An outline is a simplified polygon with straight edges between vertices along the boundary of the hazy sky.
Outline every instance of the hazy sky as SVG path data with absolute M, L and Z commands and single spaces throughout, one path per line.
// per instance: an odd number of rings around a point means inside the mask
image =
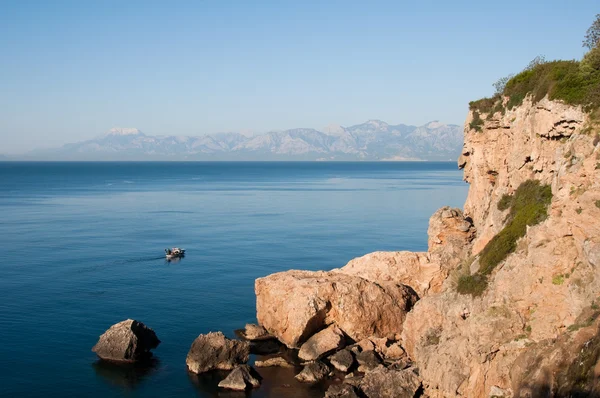
M 520 70 L 539 53 L 550 59 L 571 59 L 583 56 L 582 38 L 600 9 L 599 0 L 579 1 L 357 1 L 256 1 L 131 1 L 54 1 L 0 0 L 0 153 L 17 153 L 36 147 L 55 146 L 94 137 L 114 126 L 136 127 L 149 134 L 199 135 L 212 132 L 245 130 L 262 131 L 301 127 L 319 128 L 331 123 L 350 125 L 377 118 L 391 123 L 422 124 L 434 119 L 462 125 L 470 101 L 493 93 L 492 83 L 500 77 Z

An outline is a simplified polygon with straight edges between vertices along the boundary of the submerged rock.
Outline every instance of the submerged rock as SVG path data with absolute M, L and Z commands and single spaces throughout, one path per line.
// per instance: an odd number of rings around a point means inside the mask
M 260 376 L 250 366 L 246 365 L 237 365 L 229 375 L 218 384 L 219 387 L 232 390 L 237 390 L 242 391 L 251 388 L 256 388 L 260 386 Z
M 418 299 L 416 293 L 409 287 L 392 282 L 374 283 L 357 276 L 333 272 L 288 271 L 270 275 L 256 280 L 255 289 L 257 300 L 257 317 L 260 324 L 290 348 L 297 348 L 312 335 L 327 325 L 333 323 L 348 336 L 356 341 L 370 336 L 383 337 L 391 333 L 400 333 L 407 313 Z
M 319 361 L 308 363 L 299 374 L 294 377 L 301 382 L 314 383 L 322 380 L 327 377 L 330 371 L 329 367 L 323 363 Z
M 227 338 L 220 332 L 212 332 L 207 334 L 198 336 L 193 342 L 186 359 L 186 363 L 189 370 L 194 373 L 201 373 L 213 370 L 232 370 L 236 365 L 248 362 L 250 350 L 249 344 L 245 341 L 231 340 Z
M 301 347 L 298 353 L 298 357 L 303 360 L 308 361 L 316 360 L 325 355 L 344 346 L 345 337 L 341 331 L 337 327 L 333 325 L 317 333 L 308 339 Z
M 153 330 L 142 323 L 131 319 L 127 319 L 112 326 L 101 336 L 96 344 L 92 349 L 101 359 L 113 361 L 128 362 L 133 362 L 145 359 L 151 356 L 150 350 L 155 348 L 161 343 Z
M 256 360 L 255 362 L 255 366 L 258 367 L 285 367 L 287 368 L 294 367 L 294 365 L 282 357 L 272 357 L 274 358 L 270 358 L 263 360 Z
M 403 370 L 399 371 L 386 369 L 382 366 L 365 375 L 360 384 L 360 388 L 367 398 L 412 398 L 422 385 L 417 375 L 410 369 Z

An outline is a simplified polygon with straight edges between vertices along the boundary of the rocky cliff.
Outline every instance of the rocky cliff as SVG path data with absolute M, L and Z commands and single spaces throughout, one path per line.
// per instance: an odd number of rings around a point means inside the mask
M 351 337 L 357 327 L 353 322 L 371 324 L 358 327 L 365 334 L 399 340 L 417 369 L 425 394 L 432 397 L 527 396 L 559 396 L 596 393 L 596 379 L 600 374 L 600 336 L 598 329 L 600 278 L 600 141 L 590 117 L 583 109 L 545 98 L 535 103 L 528 97 L 521 105 L 508 109 L 505 98 L 504 106 L 488 112 L 471 111 L 465 123 L 463 151 L 458 163 L 471 187 L 463 210 L 442 208 L 432 216 L 429 228 L 429 248 L 427 252 L 378 252 L 353 260 L 344 267 L 327 273 L 278 274 L 256 280 L 258 320 L 268 320 L 267 330 L 296 347 L 311 334 L 333 323 Z M 522 232 L 506 250 L 493 267 L 485 264 L 482 253 L 499 252 L 496 237 L 520 217 L 506 203 L 524 201 L 518 195 L 522 186 L 545 187 L 547 202 L 516 203 L 527 211 L 542 206 L 543 211 L 535 221 L 527 220 Z M 461 278 L 480 278 L 486 283 L 470 292 L 459 287 Z M 289 337 L 291 323 L 299 314 L 305 318 L 293 338 Z M 321 297 L 310 280 L 316 278 L 327 287 L 327 297 Z M 381 296 L 386 308 L 379 310 L 368 302 Z M 276 289 L 283 290 L 282 299 L 272 298 Z M 336 315 L 350 303 L 353 308 L 341 316 Z M 391 292 L 404 292 L 400 301 Z M 419 297 L 415 302 L 411 290 Z
M 600 258 L 600 187 L 597 139 L 587 115 L 581 109 L 545 99 L 534 104 L 529 97 L 521 106 L 502 112 L 478 114 L 470 113 L 465 124 L 465 142 L 459 165 L 464 171 L 464 179 L 471 184 L 464 212 L 477 231 L 470 247 L 471 254 L 463 259 L 462 269 L 455 269 L 453 277 L 446 279 L 443 292 L 422 298 L 408 315 L 404 327 L 403 344 L 418 366 L 429 396 L 488 396 L 492 391 L 494 395 L 536 396 L 565 385 L 565 381 L 557 382 L 558 369 L 566 367 L 547 357 L 548 363 L 537 378 L 523 374 L 543 367 L 532 360 L 528 366 L 522 366 L 524 359 L 539 347 L 560 338 L 571 341 L 581 330 L 578 318 L 584 311 L 593 307 L 600 291 L 598 267 Z M 457 279 L 461 273 L 474 274 L 479 270 L 478 256 L 485 247 L 506 225 L 507 213 L 499 203 L 504 196 L 513 194 L 521 184 L 530 180 L 536 180 L 551 187 L 552 196 L 547 218 L 537 225 L 528 226 L 525 235 L 517 241 L 515 250 L 490 273 L 487 288 L 477 297 L 456 293 Z M 595 317 L 585 321 L 585 326 L 594 327 Z M 423 336 L 436 335 L 435 344 Z M 581 347 L 565 344 L 575 352 Z M 472 122 L 479 117 L 481 125 Z M 563 351 L 560 360 L 568 356 Z

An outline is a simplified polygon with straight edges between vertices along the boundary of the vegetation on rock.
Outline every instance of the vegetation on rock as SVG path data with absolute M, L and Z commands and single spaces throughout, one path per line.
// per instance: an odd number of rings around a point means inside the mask
M 524 236 L 528 226 L 536 225 L 547 218 L 547 208 L 552 198 L 552 193 L 549 185 L 542 185 L 538 180 L 527 180 L 520 185 L 513 195 L 504 195 L 498 204 L 499 209 L 510 209 L 506 226 L 493 238 L 488 243 L 480 253 L 479 261 L 480 267 L 477 274 L 460 276 L 457 286 L 457 292 L 477 296 L 482 294 L 487 286 L 487 276 L 491 274 L 495 267 L 516 249 L 518 239 Z
M 595 22 L 588 30 L 584 43 L 590 50 L 581 61 L 569 61 L 559 60 L 548 62 L 541 56 L 536 57 L 523 71 L 514 76 L 510 75 L 497 81 L 494 85 L 496 92 L 493 97 L 480 99 L 469 104 L 471 110 L 486 113 L 509 110 L 520 105 L 527 96 L 531 96 L 534 103 L 539 101 L 547 96 L 552 100 L 559 100 L 572 105 L 583 105 L 585 110 L 590 112 L 600 107 L 600 41 L 600 13 Z

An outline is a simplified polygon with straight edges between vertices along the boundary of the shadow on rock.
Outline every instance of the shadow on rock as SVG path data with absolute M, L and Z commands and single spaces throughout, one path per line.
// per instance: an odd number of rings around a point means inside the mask
M 100 360 L 98 360 L 92 364 L 97 376 L 112 385 L 120 387 L 126 390 L 134 390 L 140 382 L 141 382 L 148 376 L 155 372 L 160 365 L 160 361 L 156 358 L 152 357 L 140 362 L 132 363 L 122 363 Z

